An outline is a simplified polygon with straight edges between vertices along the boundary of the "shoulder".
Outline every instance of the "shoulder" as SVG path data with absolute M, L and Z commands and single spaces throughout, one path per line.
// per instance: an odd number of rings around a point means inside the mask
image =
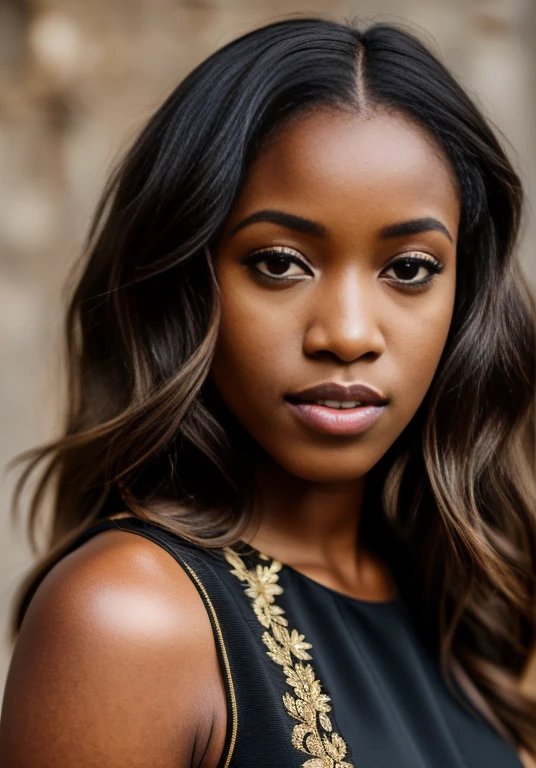
M 194 643 L 197 618 L 203 615 L 204 608 L 194 585 L 182 567 L 162 548 L 141 536 L 118 530 L 108 530 L 97 535 L 59 561 L 42 582 L 32 600 L 22 626 L 19 641 L 30 635 L 34 639 L 52 626 L 70 633 L 83 630 L 86 644 L 94 638 L 99 649 L 103 634 L 110 641 L 117 641 L 127 651 L 132 648 L 154 652 L 160 646 L 167 647 L 170 643 L 180 643 L 183 654 Z
M 66 607 L 87 615 L 88 598 L 96 614 L 91 616 L 92 624 L 97 629 L 102 626 L 108 626 L 110 606 L 128 608 L 130 601 L 135 600 L 139 610 L 133 613 L 129 611 L 122 615 L 113 612 L 114 620 L 111 626 L 117 631 L 126 630 L 130 633 L 149 628 L 156 633 L 155 640 L 163 632 L 179 632 L 182 637 L 188 637 L 188 624 L 192 612 L 199 603 L 195 587 L 183 568 L 166 550 L 144 537 L 123 530 L 106 530 L 93 537 L 57 563 L 41 584 L 32 601 L 25 621 L 44 608 L 60 611 Z
M 183 568 L 163 549 L 147 539 L 127 532 L 111 530 L 98 534 L 58 562 L 41 583 L 30 604 L 16 644 L 6 689 L 0 750 L 14 749 L 10 765 L 55 765 L 63 760 L 82 766 L 106 764 L 137 766 L 198 765 L 201 761 L 191 761 L 196 751 L 206 747 L 215 716 L 207 702 L 221 702 L 219 672 L 210 620 L 197 589 Z M 35 762 L 28 761 L 29 742 L 34 742 Z M 18 757 L 16 741 L 26 753 Z M 51 751 L 49 760 L 43 759 L 43 749 Z M 6 733 L 13 742 L 5 746 Z

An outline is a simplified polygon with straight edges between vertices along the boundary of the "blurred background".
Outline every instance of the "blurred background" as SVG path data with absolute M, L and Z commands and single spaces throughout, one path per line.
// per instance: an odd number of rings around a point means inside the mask
M 536 287 L 536 0 L 184 0 L 0 0 L 0 464 L 2 471 L 13 455 L 54 435 L 61 411 L 60 328 L 63 305 L 63 285 L 70 266 L 77 256 L 93 210 L 109 170 L 149 116 L 186 73 L 217 48 L 256 26 L 295 13 L 328 15 L 336 19 L 359 17 L 365 22 L 382 21 L 404 24 L 421 37 L 449 66 L 502 135 L 506 148 L 526 187 L 528 200 L 521 258 L 532 285 Z M 13 594 L 31 560 L 23 528 L 12 528 L 9 509 L 15 475 L 3 473 L 0 489 L 0 699 L 9 659 L 7 632 L 9 609 Z M 536 665 L 525 683 L 536 691 Z

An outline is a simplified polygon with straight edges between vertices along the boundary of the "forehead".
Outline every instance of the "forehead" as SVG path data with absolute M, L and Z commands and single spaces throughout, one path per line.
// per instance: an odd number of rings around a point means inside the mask
M 285 207 L 327 223 L 342 219 L 354 226 L 368 219 L 398 219 L 427 215 L 447 219 L 455 234 L 458 222 L 459 200 L 455 177 L 447 158 L 433 138 L 417 124 L 402 115 L 382 112 L 366 116 L 326 109 L 294 119 L 273 136 L 252 165 L 232 217 L 233 221 L 261 207 Z

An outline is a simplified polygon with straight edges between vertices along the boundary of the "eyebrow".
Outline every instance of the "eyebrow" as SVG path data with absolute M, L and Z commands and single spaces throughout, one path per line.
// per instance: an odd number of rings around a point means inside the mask
M 230 237 L 248 226 L 258 222 L 265 222 L 274 223 L 289 229 L 319 237 L 326 237 L 328 233 L 327 229 L 319 223 L 302 217 L 276 210 L 260 210 L 247 217 L 236 225 L 229 234 Z
M 430 231 L 438 231 L 442 233 L 453 243 L 453 239 L 449 231 L 443 223 L 432 217 L 425 217 L 399 222 L 382 228 L 379 233 L 380 239 L 387 239 Z
M 270 209 L 255 212 L 237 224 L 228 235 L 231 237 L 246 227 L 259 222 L 274 223 L 289 229 L 318 237 L 325 237 L 329 234 L 327 228 L 318 222 L 292 214 Z M 444 224 L 434 217 L 423 217 L 399 222 L 383 227 L 379 232 L 379 238 L 383 240 L 430 231 L 437 231 L 442 233 L 453 243 L 453 238 Z

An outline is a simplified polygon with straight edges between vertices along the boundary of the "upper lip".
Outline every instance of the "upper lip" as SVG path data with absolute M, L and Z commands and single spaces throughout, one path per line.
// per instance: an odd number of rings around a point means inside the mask
M 346 385 L 334 382 L 324 382 L 296 393 L 289 394 L 287 399 L 309 402 L 319 400 L 330 400 L 342 402 L 349 401 L 354 401 L 375 404 L 385 404 L 387 399 L 381 392 L 369 386 L 362 383 L 357 383 Z

